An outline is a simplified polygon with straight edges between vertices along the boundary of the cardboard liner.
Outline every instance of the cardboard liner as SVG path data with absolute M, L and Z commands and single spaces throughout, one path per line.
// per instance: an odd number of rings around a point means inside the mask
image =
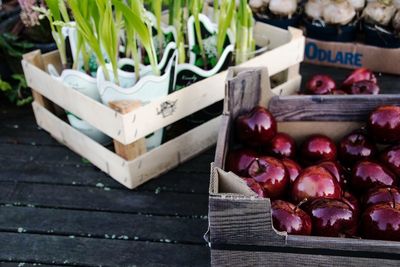
M 377 72 L 381 72 L 393 74 L 400 74 L 400 69 L 397 62 L 400 62 L 400 48 L 385 48 L 367 45 L 359 43 L 346 43 L 321 41 L 308 38 L 306 39 L 305 58 L 305 62 L 319 65 L 340 67 L 352 69 L 361 67 L 365 67 Z

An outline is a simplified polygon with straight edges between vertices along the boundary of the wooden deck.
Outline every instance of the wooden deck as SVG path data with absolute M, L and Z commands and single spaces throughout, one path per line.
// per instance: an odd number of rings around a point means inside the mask
M 1 99 L 0 107 L 0 266 L 55 266 L 161 266 L 208 266 L 210 261 L 209 250 L 203 239 L 207 226 L 208 185 L 210 163 L 213 159 L 214 148 L 157 179 L 151 181 L 132 191 L 126 189 L 72 152 L 55 141 L 46 133 L 37 127 L 30 107 L 16 109 Z M 306 80 L 309 73 L 328 72 L 341 81 L 349 70 L 329 69 L 306 65 L 301 68 Z M 381 85 L 385 92 L 395 92 L 399 83 L 394 76 L 379 77 Z

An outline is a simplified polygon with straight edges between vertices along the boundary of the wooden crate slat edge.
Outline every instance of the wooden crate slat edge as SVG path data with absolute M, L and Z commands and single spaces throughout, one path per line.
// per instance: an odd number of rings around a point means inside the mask
M 218 133 L 218 127 L 220 123 L 221 115 L 191 130 L 160 146 L 146 153 L 134 160 L 128 163 L 132 176 L 136 176 L 134 180 L 135 184 L 133 186 L 135 187 L 172 169 L 176 167 L 180 164 L 194 157 L 204 151 L 215 145 Z
M 52 135 L 52 136 L 78 154 L 92 162 L 97 167 L 128 188 L 132 189 L 157 176 L 175 167 L 214 145 L 216 141 L 216 137 L 218 133 L 218 127 L 221 117 L 215 118 L 152 150 L 131 161 L 127 161 L 91 139 L 57 117 L 39 104 L 35 102 L 32 105 L 38 125 Z
M 130 189 L 132 186 L 129 179 L 129 171 L 127 165 L 127 161 L 117 155 L 77 130 L 54 115 L 49 111 L 34 101 L 32 104 L 36 119 L 39 126 L 44 129 L 65 145 L 78 154 L 87 159 L 104 172 L 110 175 L 116 180 Z
M 365 121 L 370 113 L 377 107 L 383 104 L 387 105 L 391 104 L 395 105 L 399 105 L 400 101 L 400 95 L 393 94 L 387 95 L 381 94 L 383 95 L 353 95 L 337 96 L 333 95 L 325 96 L 296 95 L 284 96 L 277 96 L 271 99 L 269 103 L 269 109 L 275 116 L 278 121 L 361 121 Z
M 288 253 L 281 251 L 263 251 L 241 250 L 237 247 L 236 250 L 227 250 L 211 249 L 211 265 L 221 267 L 228 266 L 226 267 L 235 266 L 247 266 L 251 267 L 258 266 L 304 266 L 314 267 L 318 266 L 347 267 L 357 267 L 361 266 L 365 267 L 388 266 L 392 267 L 399 266 L 399 261 L 392 259 L 385 259 L 351 256 L 349 256 L 321 255 L 316 250 L 315 254 L 303 254 L 294 252 Z
M 48 74 L 37 67 L 25 61 L 22 62 L 28 85 L 50 100 L 54 102 L 66 110 L 86 121 L 109 136 L 120 141 L 123 137 L 122 133 L 123 129 L 122 124 L 122 114 L 121 114 L 102 104 L 92 99 L 54 79 Z

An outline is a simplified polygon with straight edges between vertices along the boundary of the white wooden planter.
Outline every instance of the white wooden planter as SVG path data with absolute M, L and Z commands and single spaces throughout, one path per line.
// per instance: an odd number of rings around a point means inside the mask
M 100 67 L 97 72 L 97 87 L 102 102 L 107 106 L 111 102 L 126 100 L 135 101 L 140 101 L 144 107 L 153 100 L 167 96 L 170 89 L 170 84 L 174 83 L 177 59 L 176 57 L 177 53 L 175 52 L 171 58 L 166 69 L 166 72 L 161 76 L 155 76 L 148 70 L 152 67 L 145 67 L 143 72 L 141 72 L 141 79 L 136 82 L 135 73 L 123 71 L 119 69 L 118 72 L 120 82 L 120 86 L 105 79 L 103 69 Z M 153 149 L 161 144 L 163 136 L 163 130 L 161 129 L 151 134 L 146 140 L 147 151 Z M 111 69 L 108 69 L 112 80 L 114 80 Z
M 59 75 L 55 67 L 51 64 L 47 66 L 49 74 L 56 80 L 59 81 L 68 86 L 97 101 L 100 101 L 100 96 L 98 91 L 96 79 L 82 72 L 70 69 L 65 70 Z M 67 117 L 71 125 L 76 129 L 98 142 L 102 144 L 106 144 L 110 143 L 111 139 L 106 135 L 85 121 L 80 119 L 67 111 Z
M 217 63 L 212 69 L 208 70 L 204 70 L 194 65 L 189 63 L 179 64 L 176 71 L 177 75 L 177 83 L 181 85 L 184 84 L 189 85 L 200 80 L 211 77 L 217 74 L 226 63 L 233 54 L 234 50 L 234 45 L 228 45 L 225 49 Z
M 22 63 L 28 84 L 32 88 L 35 100 L 33 104 L 35 115 L 39 125 L 57 139 L 88 160 L 128 188 L 134 188 L 147 181 L 175 167 L 212 146 L 216 143 L 218 132 L 219 118 L 215 118 L 172 140 L 130 161 L 124 159 L 75 129 L 56 116 L 52 111 L 52 102 L 73 113 L 112 138 L 123 144 L 128 145 L 152 133 L 217 102 L 224 98 L 226 72 L 222 72 L 168 95 L 152 100 L 147 104 L 128 113 L 122 114 L 101 103 L 62 83 L 54 80 L 49 74 L 44 71 L 49 62 L 55 63 L 56 68 L 60 67 L 58 53 L 54 52 L 40 56 L 37 51 L 24 56 Z M 257 22 L 254 35 L 258 44 L 264 47 L 267 39 L 269 50 L 244 63 L 240 67 L 260 67 L 267 66 L 271 75 L 287 70 L 286 82 L 275 89 L 277 94 L 288 94 L 298 89 L 301 79 L 299 72 L 299 63 L 303 60 L 305 40 L 300 30 L 294 29 L 284 30 Z

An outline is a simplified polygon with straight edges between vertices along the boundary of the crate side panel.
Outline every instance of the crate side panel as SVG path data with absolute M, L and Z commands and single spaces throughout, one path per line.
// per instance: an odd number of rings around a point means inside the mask
M 280 246 L 284 245 L 285 236 L 277 234 L 272 228 L 272 222 L 270 210 L 270 203 L 269 199 L 263 199 L 255 197 L 239 197 L 224 195 L 219 196 L 210 196 L 209 201 L 209 212 L 210 238 L 212 244 L 232 244 L 255 245 L 276 245 Z
M 232 266 L 250 266 L 248 267 L 258 266 L 262 267 L 267 266 L 283 266 L 287 267 L 292 266 L 313 266 L 317 267 L 324 266 L 341 267 L 345 266 L 350 267 L 358 267 L 362 266 L 364 267 L 391 266 L 395 267 L 400 265 L 400 261 L 388 259 L 377 259 L 353 257 L 333 256 L 313 254 L 301 254 L 278 252 L 261 252 L 249 251 L 227 250 L 219 250 L 211 249 L 211 265 L 220 267 L 225 266 L 229 267 Z
M 125 142 L 122 133 L 122 115 L 117 112 L 71 88 L 65 86 L 43 71 L 25 61 L 23 63 L 26 78 L 29 85 L 41 94 L 66 110 L 72 113 L 113 138 L 123 143 Z
M 384 105 L 400 105 L 400 95 L 359 95 L 337 96 L 308 96 L 302 95 L 300 96 L 285 96 L 272 98 L 269 104 L 269 109 L 275 116 L 278 121 L 365 121 L 368 117 L 369 113 L 379 106 Z
M 304 236 L 288 235 L 287 242 L 287 246 L 291 247 L 302 248 L 310 248 L 329 249 L 347 251 L 361 251 L 369 253 L 389 253 L 396 257 L 400 259 L 400 242 L 389 241 L 375 240 L 360 239 L 344 238 L 336 238 L 313 236 Z
M 40 105 L 34 102 L 33 104 L 33 108 L 38 125 L 75 152 L 90 161 L 100 169 L 110 175 L 116 180 L 129 188 L 132 187 L 129 178 L 128 166 L 126 161 L 96 142 L 80 132 L 76 130 L 68 124 L 62 121 Z
M 180 136 L 150 151 L 134 160 L 128 163 L 133 183 L 135 187 L 147 181 L 160 175 L 197 155 L 215 145 L 218 133 L 218 128 L 221 118 L 221 116 L 211 120 Z

